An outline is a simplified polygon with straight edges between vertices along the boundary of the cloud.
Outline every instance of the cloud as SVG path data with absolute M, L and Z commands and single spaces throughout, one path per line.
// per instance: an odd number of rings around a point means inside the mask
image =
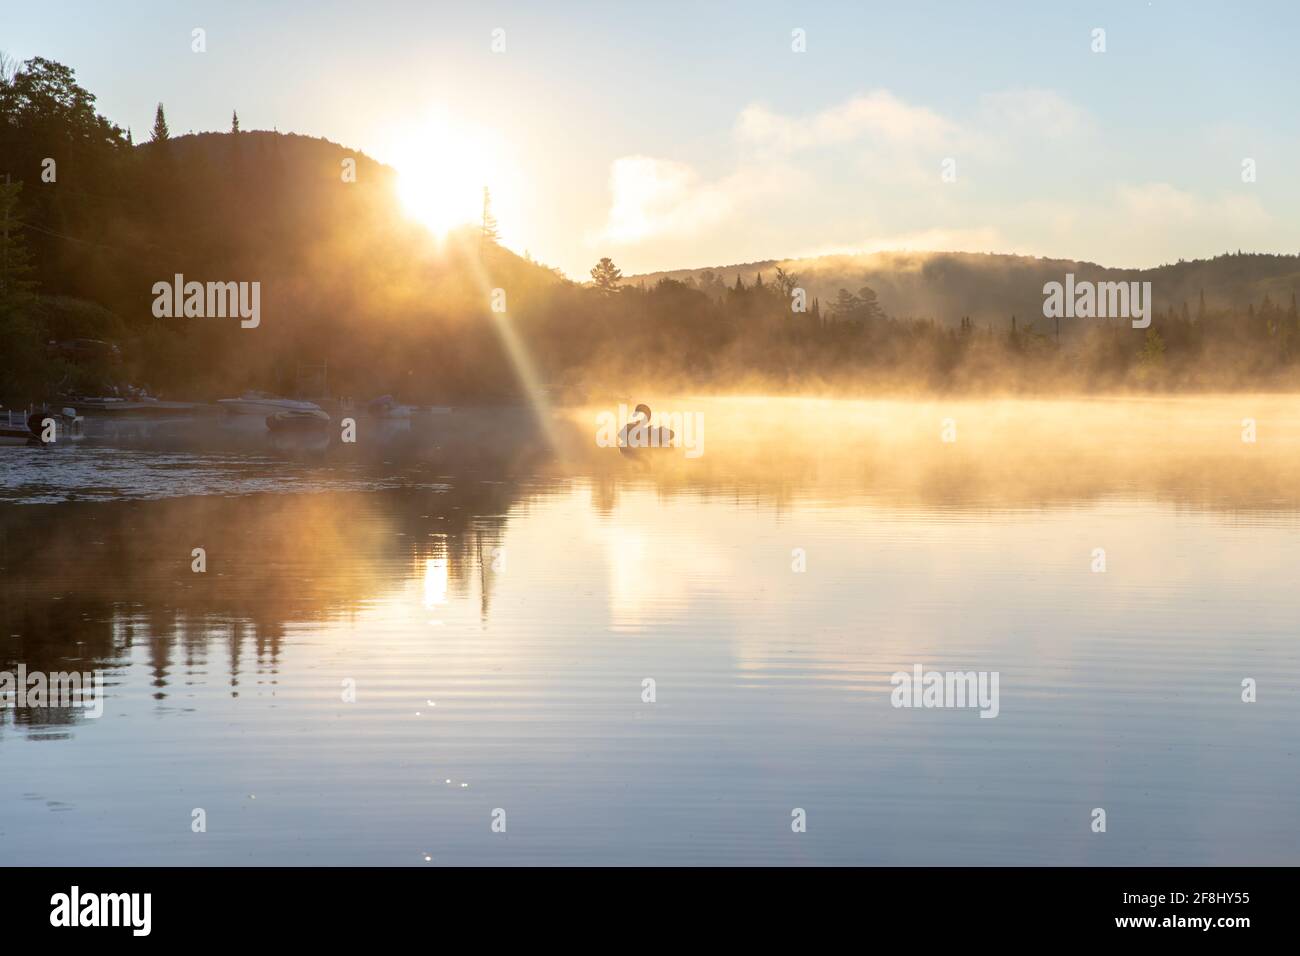
M 981 97 L 975 127 L 996 139 L 1005 139 L 1026 135 L 1038 138 L 1062 139 L 1079 136 L 1091 132 L 1092 124 L 1086 112 L 1055 92 L 1046 90 L 1024 89 L 985 94 Z
M 1271 217 L 1256 197 L 1251 195 L 1232 195 L 1215 198 L 1202 198 L 1164 182 L 1120 186 L 1116 193 L 1118 212 L 1127 220 L 1144 228 L 1152 226 L 1171 228 L 1218 224 L 1226 230 L 1245 230 L 1262 228 L 1271 222 Z
M 806 117 L 787 117 L 773 112 L 763 105 L 755 104 L 743 109 L 734 128 L 740 142 L 754 146 L 771 147 L 787 153 L 805 149 L 821 148 L 864 140 L 868 140 L 896 145 L 935 145 L 957 132 L 957 124 L 926 108 L 909 105 L 886 90 L 875 90 Z
M 884 182 L 891 172 L 914 183 L 922 176 L 931 179 L 932 156 L 939 143 L 958 132 L 957 125 L 929 109 L 910 105 L 886 90 L 865 93 L 806 117 L 783 116 L 758 103 L 747 107 L 740 112 L 733 133 L 739 159 L 733 173 L 706 180 L 692 165 L 675 159 L 638 155 L 619 157 L 611 163 L 609 183 L 611 199 L 605 223 L 591 240 L 625 245 L 662 237 L 691 238 L 730 220 L 759 199 L 772 197 L 793 206 L 794 193 L 811 181 L 808 171 L 791 167 L 791 154 L 864 143 L 858 158 L 871 164 L 878 180 Z M 902 154 L 923 151 L 927 156 L 925 173 Z
M 662 236 L 689 236 L 719 224 L 751 201 L 781 190 L 798 178 L 787 169 L 777 166 L 743 168 L 718 180 L 706 181 L 689 164 L 648 156 L 626 156 L 612 162 L 610 177 L 611 203 L 606 223 L 596 239 L 619 243 L 630 243 Z
M 1107 261 L 1145 262 L 1155 249 L 1186 249 L 1209 238 L 1236 246 L 1252 234 L 1277 232 L 1278 224 L 1250 193 L 1204 196 L 1164 183 L 1097 183 L 1085 191 L 1072 184 L 1091 173 L 1105 144 L 1097 142 L 1095 122 L 1089 113 L 1052 90 L 1019 88 L 973 97 L 964 115 L 945 115 L 878 88 L 807 114 L 782 114 L 759 102 L 741 109 L 732 128 L 733 171 L 709 179 L 681 160 L 640 155 L 617 158 L 610 169 L 611 201 L 604 229 L 593 239 L 638 248 L 638 252 L 686 261 L 758 247 L 806 255 L 853 252 L 941 250 L 1063 255 Z M 940 181 L 941 161 L 954 156 L 961 178 L 949 185 Z M 836 237 L 867 234 L 851 245 Z
M 1123 183 L 1099 189 L 1097 194 L 1070 198 L 1033 199 L 1008 205 L 1000 209 L 1002 227 L 1033 255 L 1079 259 L 1115 267 L 1145 268 L 1157 266 L 1179 256 L 1185 258 L 1208 257 L 1236 248 L 1257 248 L 1261 242 L 1284 246 L 1287 239 L 1280 220 L 1270 214 L 1254 195 L 1228 193 L 1211 196 L 1198 195 L 1163 182 Z M 1002 251 L 1017 252 L 1010 244 Z

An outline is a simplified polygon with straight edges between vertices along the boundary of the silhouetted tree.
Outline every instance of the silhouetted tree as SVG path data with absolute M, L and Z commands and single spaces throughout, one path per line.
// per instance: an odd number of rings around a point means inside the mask
M 781 295 L 787 298 L 793 294 L 793 290 L 799 285 L 800 280 L 798 276 L 788 273 L 783 269 L 778 267 L 776 271 L 776 285 Z
M 499 241 L 499 233 L 497 221 L 491 211 L 490 190 L 485 185 L 483 192 L 482 215 L 480 229 L 480 255 L 488 245 L 496 245 Z
M 622 277 L 622 273 L 609 257 L 603 257 L 591 271 L 591 277 L 596 288 L 606 294 L 617 291 L 619 282 Z
M 168 126 L 165 117 L 164 106 L 160 101 L 157 106 L 154 125 L 152 130 L 150 142 L 159 143 L 167 141 L 170 137 Z

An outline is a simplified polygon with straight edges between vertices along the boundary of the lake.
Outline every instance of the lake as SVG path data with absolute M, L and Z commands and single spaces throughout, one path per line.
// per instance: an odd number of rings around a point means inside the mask
M 1288 395 L 1045 401 L 850 400 L 663 397 L 655 409 L 704 416 L 702 455 L 662 448 L 629 458 L 595 443 L 597 415 L 619 404 L 559 409 L 461 409 L 422 424 L 360 421 L 357 443 L 270 437 L 258 421 L 91 422 L 85 441 L 51 448 L 0 447 L 0 671 L 103 671 L 103 716 L 64 706 L 0 709 L 0 863 L 30 865 L 958 864 L 1211 865 L 1300 863 L 1300 643 L 1300 402 Z M 895 707 L 895 674 L 927 671 L 998 674 L 996 718 L 973 707 Z

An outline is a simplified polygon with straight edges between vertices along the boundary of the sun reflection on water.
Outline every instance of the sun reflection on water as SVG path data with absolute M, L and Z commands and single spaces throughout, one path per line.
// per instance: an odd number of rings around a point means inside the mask
M 437 606 L 442 606 L 447 604 L 449 571 L 448 560 L 444 557 L 426 559 L 424 574 L 424 605 L 426 609 L 431 609 Z

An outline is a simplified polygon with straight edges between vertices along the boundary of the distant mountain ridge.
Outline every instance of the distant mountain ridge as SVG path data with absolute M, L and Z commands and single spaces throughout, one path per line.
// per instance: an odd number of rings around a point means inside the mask
M 734 286 L 738 278 L 751 286 L 761 274 L 764 282 L 773 281 L 778 267 L 798 277 L 809 298 L 819 298 L 822 310 L 829 308 L 840 288 L 854 292 L 866 285 L 874 289 L 885 312 L 897 318 L 931 318 L 942 324 L 956 326 L 968 315 L 978 326 L 1005 327 L 1014 314 L 1024 324 L 1043 319 L 1043 285 L 1073 273 L 1078 281 L 1150 281 L 1156 311 L 1179 310 L 1184 303 L 1194 312 L 1204 291 L 1207 309 L 1257 306 L 1268 296 L 1276 303 L 1286 303 L 1300 287 L 1300 256 L 1245 253 L 1223 254 L 1212 259 L 1184 261 L 1148 269 L 1107 268 L 1090 262 L 1006 254 L 945 252 L 882 252 L 799 258 L 647 273 L 625 277 L 625 283 L 651 285 L 664 278 L 707 286 Z

